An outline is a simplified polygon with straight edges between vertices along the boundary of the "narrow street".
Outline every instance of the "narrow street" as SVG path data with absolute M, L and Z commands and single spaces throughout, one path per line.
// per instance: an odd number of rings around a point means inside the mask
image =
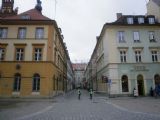
M 5 109 L 6 110 L 1 109 L 0 112 L 0 120 L 159 120 L 160 116 L 157 114 L 147 114 L 147 113 L 131 111 L 122 107 L 118 106 L 114 104 L 108 100 L 105 99 L 105 96 L 102 97 L 97 95 L 94 96 L 93 100 L 90 100 L 89 97 L 88 92 L 82 90 L 82 95 L 80 100 L 78 100 L 77 95 L 77 91 L 74 91 L 62 96 L 57 97 L 53 100 L 47 100 L 36 102 L 31 103 L 27 105 L 24 103 L 28 103 L 29 102 L 24 102 L 17 106 L 19 108 Z

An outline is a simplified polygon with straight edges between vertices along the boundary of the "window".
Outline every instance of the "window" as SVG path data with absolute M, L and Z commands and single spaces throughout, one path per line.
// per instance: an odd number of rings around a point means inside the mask
M 31 17 L 29 15 L 25 14 L 26 15 L 22 15 L 21 18 L 21 19 L 25 20 L 29 20 Z
M 135 53 L 135 58 L 136 62 L 141 62 L 141 51 L 140 50 L 136 50 Z
M 141 24 L 145 23 L 144 22 L 144 18 L 143 17 L 139 17 L 138 19 L 138 23 Z
M 118 33 L 118 37 L 119 43 L 121 43 L 125 42 L 124 35 L 124 31 L 119 31 Z
M 17 73 L 16 75 L 15 73 L 14 82 L 13 91 L 19 92 L 20 91 L 21 79 L 21 75 Z
M 36 28 L 36 36 L 35 34 L 36 39 L 43 39 L 44 37 L 44 28 Z
M 139 33 L 140 32 L 137 31 L 133 32 L 133 36 L 134 42 L 140 42 L 140 38 Z
M 19 28 L 18 33 L 18 37 L 19 39 L 23 39 L 26 38 L 26 28 Z
M 38 74 L 34 74 L 33 79 L 33 85 L 32 90 L 38 92 L 40 89 L 40 75 Z
M 42 48 L 34 48 L 34 60 L 37 61 L 41 61 L 42 59 Z
M 149 38 L 150 42 L 156 42 L 155 39 L 155 32 L 151 31 L 149 31 Z
M 4 48 L 0 48 L 0 61 L 3 61 L 5 58 L 5 49 Z
M 155 19 L 151 17 L 148 18 L 149 24 L 155 24 Z
M 126 61 L 126 51 L 122 50 L 120 52 L 120 59 L 122 63 L 125 63 Z
M 17 61 L 21 61 L 24 60 L 24 48 L 16 48 L 16 59 Z
M 7 38 L 8 29 L 6 28 L 0 28 L 0 38 Z
M 133 18 L 132 17 L 128 17 L 127 20 L 128 25 L 129 24 L 133 24 Z
M 152 52 L 151 50 L 152 58 L 153 63 L 154 62 L 158 62 L 158 52 L 154 50 Z
M 123 75 L 121 79 L 122 87 L 122 92 L 129 92 L 128 85 L 128 77 L 125 75 Z

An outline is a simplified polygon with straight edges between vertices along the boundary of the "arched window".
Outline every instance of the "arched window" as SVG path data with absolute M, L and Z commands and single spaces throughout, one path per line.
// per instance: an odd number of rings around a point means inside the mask
M 21 75 L 18 73 L 16 73 L 14 77 L 14 80 L 13 91 L 18 91 L 16 92 L 20 91 L 21 81 Z
M 121 79 L 122 85 L 122 92 L 129 92 L 128 85 L 128 77 L 125 75 L 123 75 Z
M 38 92 L 40 89 L 40 75 L 38 74 L 34 74 L 33 79 L 33 86 L 32 90 Z
M 158 74 L 157 73 L 154 77 L 155 82 L 155 86 L 160 84 L 160 75 Z

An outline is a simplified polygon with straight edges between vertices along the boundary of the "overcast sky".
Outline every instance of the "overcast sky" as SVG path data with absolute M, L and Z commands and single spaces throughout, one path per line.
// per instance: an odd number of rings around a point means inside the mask
M 62 34 L 64 35 L 64 42 L 66 42 L 70 57 L 73 63 L 74 62 L 82 61 L 87 62 L 90 58 L 96 43 L 96 36 L 100 36 L 99 35 L 103 26 L 106 22 L 112 22 L 116 20 L 116 13 L 122 13 L 126 15 L 129 14 L 135 15 L 140 14 L 144 15 L 146 12 L 146 2 L 149 0 L 56 0 L 57 1 L 56 8 L 56 13 L 55 10 L 55 0 L 41 0 L 42 1 L 43 11 L 42 10 L 43 14 L 44 15 L 48 17 L 57 21 L 58 25 L 62 30 Z M 37 0 L 15 0 L 15 7 L 19 7 L 19 13 L 26 11 L 35 7 L 36 3 Z

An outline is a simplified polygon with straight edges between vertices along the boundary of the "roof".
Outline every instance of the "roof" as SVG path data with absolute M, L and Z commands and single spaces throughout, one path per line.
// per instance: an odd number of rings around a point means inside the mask
M 86 63 L 74 63 L 72 64 L 73 70 L 85 70 L 85 69 L 87 65 Z
M 28 20 L 26 19 L 31 20 L 41 20 L 39 21 L 47 20 L 51 20 L 51 19 L 43 15 L 42 14 L 41 12 L 36 9 L 32 9 L 30 10 L 29 10 L 23 13 L 16 15 L 6 17 L 2 18 L 0 18 L 0 19 L 7 20 Z M 25 18 L 25 16 L 27 17 L 29 18 Z
M 151 0 L 154 2 L 159 6 L 160 6 L 160 0 Z
M 142 15 L 123 15 L 115 21 L 110 23 L 107 23 L 103 26 L 110 25 L 115 25 L 130 26 L 160 26 L 160 23 L 156 20 L 154 15 L 146 15 L 148 16 Z M 129 24 L 128 25 L 127 18 L 131 18 L 129 17 L 133 18 L 133 24 Z M 150 24 L 148 18 L 154 18 L 155 20 L 155 24 Z M 144 23 L 139 23 L 138 19 L 139 17 L 142 18 L 144 18 Z

